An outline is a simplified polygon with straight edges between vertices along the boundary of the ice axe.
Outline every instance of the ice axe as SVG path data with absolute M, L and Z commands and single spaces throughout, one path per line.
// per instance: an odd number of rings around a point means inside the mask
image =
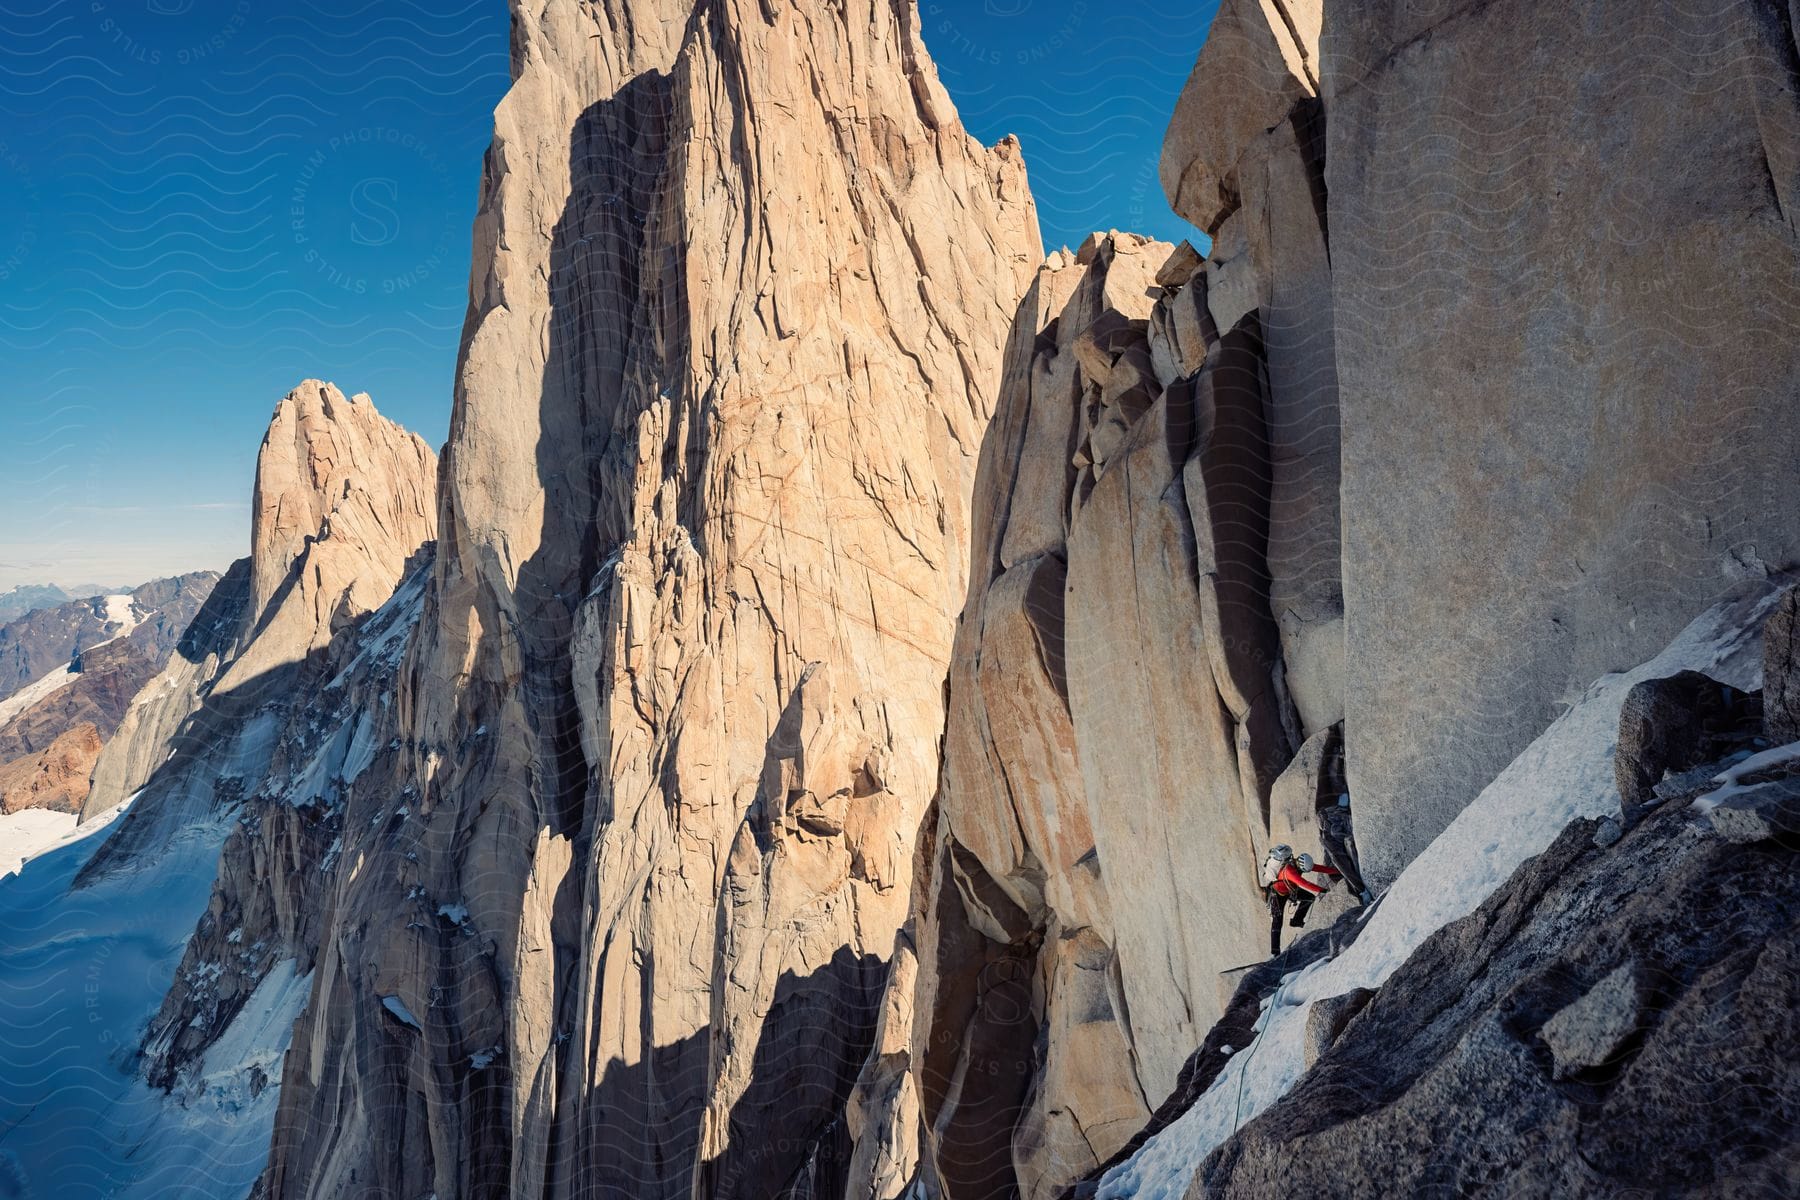
M 1255 962 L 1222 970 L 1218 973 L 1222 975 L 1249 969 L 1264 965 L 1271 959 L 1264 959 Z

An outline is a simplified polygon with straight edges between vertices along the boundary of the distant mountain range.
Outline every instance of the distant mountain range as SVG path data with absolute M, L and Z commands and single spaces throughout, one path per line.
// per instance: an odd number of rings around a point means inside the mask
M 104 592 L 33 610 L 0 625 L 0 814 L 39 807 L 76 812 L 87 795 L 88 776 L 103 746 L 117 728 L 132 697 L 161 670 L 220 576 L 213 572 L 200 572 L 150 582 L 128 592 Z
M 130 587 L 110 587 L 94 584 L 82 584 L 70 589 L 49 583 L 43 584 L 22 584 L 0 594 L 0 623 L 8 622 L 36 610 L 54 607 L 76 600 L 106 594 L 113 594 L 132 591 Z

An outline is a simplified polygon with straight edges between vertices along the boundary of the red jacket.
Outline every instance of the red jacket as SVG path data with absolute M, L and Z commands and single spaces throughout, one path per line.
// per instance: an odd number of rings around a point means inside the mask
M 1290 859 L 1283 866 L 1272 886 L 1273 890 L 1284 897 L 1296 898 L 1302 895 L 1318 895 L 1327 890 L 1324 886 L 1315 884 L 1305 878 L 1295 861 Z M 1321 862 L 1314 865 L 1314 872 L 1333 877 L 1340 877 L 1340 872 L 1326 863 Z

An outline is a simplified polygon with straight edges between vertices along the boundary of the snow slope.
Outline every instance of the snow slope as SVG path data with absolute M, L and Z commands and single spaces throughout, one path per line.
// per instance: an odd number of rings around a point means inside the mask
M 1209 1089 L 1186 1113 L 1101 1179 L 1099 1200 L 1182 1200 L 1200 1163 L 1239 1128 L 1282 1097 L 1303 1074 L 1302 1037 L 1312 1003 L 1358 988 L 1378 988 L 1433 932 L 1473 911 L 1526 860 L 1544 851 L 1571 820 L 1618 813 L 1619 803 L 1612 761 L 1621 706 L 1633 684 L 1692 668 L 1746 691 L 1761 687 L 1760 629 L 1781 590 L 1772 583 L 1746 584 L 1691 623 L 1661 655 L 1631 671 L 1603 677 L 1498 776 L 1397 880 L 1380 902 L 1355 943 L 1337 958 L 1322 961 L 1285 978 L 1264 1009 L 1253 1044 L 1237 1052 Z
M 0 877 L 17 873 L 24 862 L 50 850 L 70 838 L 76 827 L 77 815 L 42 809 L 25 809 L 13 814 L 0 815 Z
M 293 977 L 291 963 L 272 972 L 190 1082 L 172 1098 L 150 1088 L 135 1074 L 138 1034 L 156 1010 L 208 896 L 230 814 L 183 829 L 154 861 L 111 873 L 90 887 L 71 892 L 70 884 L 128 806 L 121 807 L 28 857 L 19 873 L 0 878 L 0 1082 L 0 1196 L 8 1200 L 146 1200 L 196 1196 L 243 1197 L 263 1166 L 279 1088 L 262 1083 L 276 1081 L 292 1024 L 311 982 Z

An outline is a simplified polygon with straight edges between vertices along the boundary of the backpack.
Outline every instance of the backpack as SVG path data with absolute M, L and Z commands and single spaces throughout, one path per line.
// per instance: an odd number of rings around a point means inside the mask
M 1262 867 L 1261 877 L 1263 886 L 1267 888 L 1271 887 L 1276 881 L 1287 861 L 1271 854 L 1266 857 Z

